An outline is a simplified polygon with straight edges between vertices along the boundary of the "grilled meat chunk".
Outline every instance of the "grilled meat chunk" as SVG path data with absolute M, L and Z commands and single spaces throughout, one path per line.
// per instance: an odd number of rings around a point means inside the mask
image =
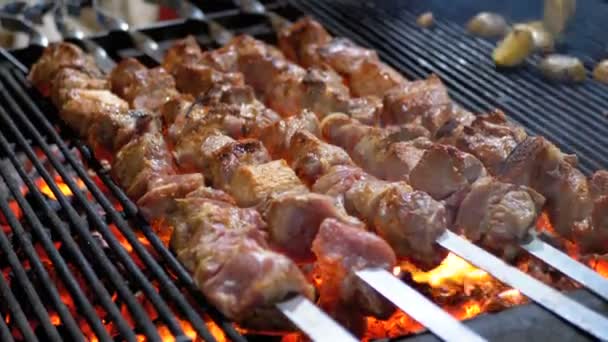
M 495 111 L 488 114 L 478 116 L 469 126 L 461 126 L 452 130 L 452 134 L 443 135 L 439 142 L 453 145 L 464 152 L 470 153 L 482 161 L 490 174 L 494 175 L 498 174 L 503 163 L 519 143 L 523 141 L 527 135 L 523 128 L 514 125 L 508 122 L 503 112 Z
M 592 197 L 595 199 L 599 197 L 608 195 L 608 171 L 604 170 L 598 170 L 590 177 L 589 185 Z
M 170 175 L 175 173 L 172 163 L 171 157 L 163 136 L 159 133 L 147 133 L 131 141 L 119 150 L 112 166 L 112 173 L 114 177 L 125 191 L 128 196 L 135 200 L 137 200 L 148 191 L 152 189 L 152 186 L 157 179 L 164 176 Z
M 175 77 L 177 89 L 181 92 L 197 97 L 200 94 L 205 94 L 213 87 L 219 85 L 225 85 L 242 86 L 244 83 L 242 74 L 238 73 L 224 73 L 205 65 L 192 63 L 190 64 L 182 64 L 178 65 L 173 69 L 172 74 Z
M 291 258 L 298 262 L 311 262 L 315 260 L 311 251 L 313 240 L 318 234 L 318 230 L 324 220 L 329 218 L 363 228 L 363 224 L 354 218 L 347 215 L 340 207 L 336 207 L 332 198 L 325 195 L 300 191 L 290 191 L 273 196 L 263 210 L 263 216 L 268 224 L 268 233 L 273 245 Z
M 308 192 L 307 188 L 301 182 L 297 176 L 284 160 L 278 160 L 258 165 L 249 165 L 238 168 L 231 179 L 230 187 L 233 191 L 232 193 L 239 206 L 253 206 L 261 204 L 271 196 L 290 191 L 300 191 L 304 193 Z
M 287 158 L 292 138 L 297 132 L 307 131 L 316 136 L 320 136 L 319 122 L 315 114 L 306 110 L 298 115 L 293 116 L 277 121 L 262 131 L 259 137 L 271 154 L 283 158 Z
M 349 214 L 363 218 L 381 236 L 390 244 L 398 256 L 408 258 L 423 268 L 434 267 L 441 261 L 442 253 L 436 245 L 435 240 L 443 233 L 447 226 L 446 208 L 440 203 L 436 201 L 424 192 L 415 191 L 404 182 L 388 182 L 371 179 L 355 182 L 345 195 L 345 206 Z
M 43 54 L 31 68 L 28 78 L 44 95 L 49 95 L 50 87 L 55 77 L 60 70 L 66 68 L 76 69 L 88 75 L 92 78 L 100 79 L 102 75 L 91 56 L 87 54 L 74 44 L 62 42 L 52 44 L 44 50 Z
M 160 67 L 149 69 L 133 58 L 128 58 L 121 61 L 112 71 L 110 75 L 110 82 L 112 91 L 128 101 L 133 108 L 140 109 L 147 109 L 152 111 L 156 111 L 166 102 L 179 95 L 176 89 L 175 80 L 164 68 Z
M 88 143 L 98 157 L 106 151 L 110 156 L 131 140 L 140 135 L 147 133 L 156 133 L 162 131 L 162 125 L 157 115 L 151 113 L 143 110 L 131 110 L 124 112 L 116 112 L 97 116 L 97 120 L 91 125 L 88 131 Z
M 331 68 L 341 75 L 349 85 L 354 96 L 367 96 L 372 95 L 382 97 L 386 91 L 405 82 L 402 76 L 392 68 L 380 61 L 375 51 L 363 48 L 344 38 L 332 38 L 319 23 L 308 17 L 299 20 L 290 26 L 282 30 L 278 34 L 279 46 L 286 56 L 305 67 Z
M 470 191 L 463 200 L 457 215 L 456 227 L 463 230 L 464 234 L 471 240 L 477 242 L 494 251 L 505 259 L 512 259 L 517 253 L 520 243 L 530 234 L 530 230 L 534 229 L 535 225 L 544 203 L 544 198 L 531 188 L 501 182 L 491 177 L 484 177 L 475 182 Z
M 437 76 L 433 75 L 425 80 L 418 80 L 405 83 L 388 91 L 384 97 L 384 106 L 381 116 L 381 120 L 384 125 L 389 125 L 409 123 L 419 118 L 425 118 L 431 128 L 437 129 L 442 126 L 448 120 L 450 115 L 451 101 L 448 95 L 447 89 Z
M 111 113 L 119 114 L 128 111 L 129 107 L 127 103 L 107 90 L 71 89 L 65 95 L 65 101 L 63 105 L 60 109 L 60 116 L 66 123 L 71 128 L 77 132 L 79 136 L 85 137 L 91 127 L 100 117 L 109 115 Z
M 562 153 L 557 147 L 541 137 L 530 137 L 518 145 L 503 164 L 500 179 L 506 181 L 531 187 L 543 195 L 547 201 L 547 209 L 554 228 L 564 237 L 573 237 L 575 231 L 590 231 L 585 227 L 589 225 L 588 219 L 592 209 L 592 199 L 587 180 L 583 174 L 573 166 L 574 159 Z
M 331 168 L 313 184 L 312 189 L 314 192 L 328 195 L 334 198 L 337 205 L 344 208 L 344 194 L 357 182 L 361 180 L 372 178 L 369 174 L 365 172 L 359 167 L 347 165 L 336 165 Z
M 199 45 L 194 36 L 187 36 L 186 38 L 176 41 L 167 51 L 163 60 L 162 67 L 170 73 L 173 74 L 176 69 L 181 65 L 187 65 L 196 64 L 201 58 L 203 53 Z
M 214 185 L 219 188 L 224 189 L 231 193 L 242 190 L 238 188 L 230 188 L 234 175 L 241 166 L 248 165 L 258 165 L 267 163 L 271 160 L 270 156 L 261 142 L 253 139 L 244 139 L 239 141 L 235 141 L 224 146 L 211 155 L 206 153 L 202 156 L 206 159 L 203 164 L 208 172 L 209 177 Z
M 320 295 L 319 302 L 322 307 L 329 312 L 340 316 L 336 311 L 349 312 L 353 316 L 371 315 L 375 317 L 387 319 L 395 309 L 391 303 L 355 275 L 356 271 L 367 268 L 381 268 L 391 272 L 396 263 L 396 257 L 390 246 L 379 237 L 356 226 L 349 225 L 332 219 L 328 219 L 323 222 L 313 243 L 313 250 L 317 258 L 316 266 L 321 276 L 322 281 L 319 290 Z M 356 321 L 358 317 L 350 317 L 345 321 L 349 322 Z
M 284 329 L 291 326 L 277 312 L 275 304 L 295 294 L 299 294 L 312 299 L 314 290 L 296 265 L 286 257 L 268 249 L 262 231 L 264 224 L 255 210 L 238 208 L 228 203 L 199 197 L 189 197 L 178 201 L 178 211 L 174 219 L 175 229 L 171 241 L 171 245 L 179 259 L 193 274 L 194 281 L 203 292 L 208 300 L 226 316 L 247 327 L 258 329 Z
M 89 73 L 76 69 L 65 67 L 66 68 L 59 69 L 52 80 L 50 91 L 51 100 L 57 108 L 61 108 L 67 100 L 66 95 L 72 89 L 79 89 L 102 90 L 109 89 L 109 85 L 106 79 L 91 76 Z
M 311 185 L 321 176 L 327 173 L 332 166 L 339 165 L 354 165 L 348 154 L 340 147 L 333 145 L 327 144 L 311 133 L 306 131 L 299 131 L 293 135 L 290 145 L 290 155 L 293 156 L 290 164 L 298 176 L 306 182 Z

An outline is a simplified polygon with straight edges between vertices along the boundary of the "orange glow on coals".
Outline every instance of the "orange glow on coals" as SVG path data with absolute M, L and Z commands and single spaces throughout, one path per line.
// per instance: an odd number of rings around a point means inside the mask
M 44 179 L 40 178 L 35 182 L 37 186 L 41 192 L 51 199 L 58 200 L 55 194 L 50 187 L 45 181 Z M 63 195 L 68 196 L 68 197 L 73 195 L 73 193 L 69 186 L 65 183 L 63 181 L 61 177 L 57 176 L 55 179 L 55 183 Z M 84 188 L 84 182 L 80 179 L 76 179 L 76 184 L 80 189 Z

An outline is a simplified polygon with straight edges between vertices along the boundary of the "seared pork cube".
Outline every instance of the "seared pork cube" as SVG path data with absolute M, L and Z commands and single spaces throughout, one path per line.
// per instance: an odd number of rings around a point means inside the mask
M 146 76 L 147 78 L 148 68 L 136 59 L 134 58 L 125 58 L 113 69 L 109 76 L 110 85 L 112 91 L 122 98 L 132 101 L 134 96 L 133 94 L 138 83 L 142 82 Z
M 588 232 L 593 230 L 589 228 L 589 218 L 591 214 L 593 203 L 588 181 L 581 171 L 575 168 L 576 159 L 571 156 L 564 154 L 554 145 L 542 137 L 529 137 L 516 147 L 502 166 L 500 179 L 511 183 L 529 186 L 536 190 L 546 198 L 549 217 L 555 230 L 564 237 L 577 239 L 579 232 Z
M 244 84 L 244 82 L 242 74 L 236 73 L 224 73 L 216 70 L 208 66 L 199 64 L 180 64 L 175 67 L 172 73 L 176 81 L 176 86 L 179 91 L 193 96 L 195 97 L 208 92 L 213 87 L 219 85 L 239 86 Z
M 260 134 L 259 138 L 264 144 L 271 154 L 283 158 L 287 158 L 291 141 L 295 133 L 302 131 L 306 131 L 316 136 L 320 136 L 319 126 L 319 122 L 315 114 L 306 110 L 301 113 L 278 121 L 273 124 L 265 128 Z
M 357 70 L 347 77 L 351 91 L 354 96 L 374 96 L 381 97 L 387 92 L 394 88 L 398 88 L 408 81 L 397 71 L 385 63 L 377 59 L 370 58 L 362 61 Z
M 162 65 L 164 69 L 171 73 L 181 65 L 188 64 L 194 64 L 200 61 L 203 53 L 199 45 L 194 36 L 187 36 L 186 38 L 176 41 L 166 52 Z
M 102 150 L 106 151 L 110 153 L 117 151 L 123 146 L 137 136 L 147 133 L 156 133 L 162 131 L 162 125 L 157 115 L 143 110 L 132 110 L 125 112 L 120 112 L 97 116 L 97 120 L 89 128 L 87 141 L 89 145 L 97 155 L 97 151 Z
M 181 94 L 183 95 L 177 96 L 166 102 L 159 108 L 159 113 L 162 118 L 163 123 L 167 126 L 171 126 L 175 121 L 179 117 L 186 115 L 190 110 L 194 102 L 193 96 Z
M 312 189 L 315 193 L 322 193 L 330 196 L 334 198 L 337 205 L 344 208 L 344 195 L 354 184 L 363 179 L 368 179 L 370 175 L 357 166 L 343 165 L 332 166 L 329 171 L 322 176 L 313 184 Z
M 345 195 L 345 204 L 348 213 L 363 218 L 381 236 L 389 243 L 399 257 L 407 258 L 423 268 L 431 268 L 437 266 L 441 261 L 444 254 L 437 246 L 435 242 L 448 226 L 446 209 L 443 204 L 435 200 L 426 193 L 419 191 L 414 191 L 404 182 L 387 182 L 375 180 L 362 180 L 352 186 Z
M 69 43 L 62 42 L 52 44 L 44 50 L 43 54 L 31 68 L 28 78 L 44 95 L 49 95 L 51 83 L 59 71 L 64 68 L 69 68 L 78 70 L 94 78 L 102 78 L 101 72 L 97 67 L 92 57 L 84 52 L 76 45 Z
M 482 163 L 476 158 L 470 154 L 462 152 L 451 146 L 445 145 L 435 144 L 424 150 L 423 154 L 413 168 L 409 176 L 409 184 L 415 189 L 426 192 L 435 199 L 440 200 L 446 199 L 450 196 L 461 191 L 466 191 L 471 184 L 481 177 L 485 176 L 486 172 Z
M 234 175 L 241 166 L 248 165 L 259 165 L 269 162 L 271 159 L 267 151 L 259 140 L 249 139 L 243 139 L 226 145 L 220 149 L 204 162 L 205 168 L 213 185 L 216 187 L 229 190 L 229 192 L 240 191 L 241 189 L 231 188 L 231 182 Z
M 326 31 L 320 23 L 309 17 L 305 17 L 284 28 L 278 32 L 278 46 L 287 58 L 306 67 L 315 65 L 314 61 L 310 60 L 316 56 L 315 49 L 328 43 L 333 39 L 330 34 Z
M 294 172 L 287 164 L 284 160 L 277 160 L 258 165 L 246 165 L 238 168 L 234 174 L 230 183 L 231 192 L 239 206 L 254 206 L 260 204 L 272 195 L 290 191 L 295 191 L 300 189 L 306 193 L 307 187 L 302 183 Z
M 208 171 L 208 161 L 212 160 L 214 156 L 220 149 L 229 144 L 233 144 L 235 140 L 223 133 L 215 127 L 207 127 L 201 126 L 199 129 L 191 131 L 185 134 L 178 136 L 176 141 L 171 141 L 173 145 L 173 155 L 177 164 L 182 171 L 187 172 L 192 172 L 198 170 Z
M 299 131 L 293 135 L 290 145 L 289 153 L 292 157 L 290 164 L 298 176 L 306 182 L 311 185 L 320 177 L 328 172 L 331 167 L 337 165 L 355 165 L 348 154 L 340 147 L 323 142 L 317 137 L 311 133 L 306 131 Z
M 590 179 L 589 183 L 591 194 L 594 199 L 599 197 L 608 195 L 608 171 L 604 170 L 599 170 L 594 173 Z
M 83 89 L 100 90 L 109 89 L 109 85 L 107 80 L 102 78 L 93 77 L 87 72 L 76 69 L 65 67 L 58 71 L 52 81 L 51 88 L 51 99 L 57 108 L 61 108 L 67 99 L 66 96 L 70 89 Z
M 519 244 L 525 241 L 530 235 L 530 231 L 534 229 L 537 220 L 540 214 L 545 201 L 543 196 L 530 188 L 501 182 L 491 177 L 484 177 L 475 182 L 471 189 L 462 202 L 456 220 L 456 227 L 463 230 L 464 234 L 472 241 L 477 242 L 495 252 L 505 259 L 512 259 L 519 250 Z
M 297 266 L 287 257 L 267 249 L 262 230 L 264 223 L 254 209 L 242 209 L 225 202 L 198 197 L 191 197 L 177 201 L 180 213 L 176 214 L 171 245 L 179 259 L 193 274 L 194 281 L 208 300 L 226 316 L 244 326 L 256 329 L 290 329 L 290 325 L 276 310 L 275 304 L 285 300 L 296 293 L 312 299 L 314 290 Z
M 164 139 L 160 133 L 147 133 L 131 141 L 120 149 L 117 154 L 112 166 L 112 172 L 114 177 L 125 191 L 128 196 L 135 200 L 137 200 L 148 191 L 151 189 L 151 185 L 160 177 L 170 175 L 175 173 L 173 168 L 171 156 Z
M 70 89 L 66 94 L 64 104 L 60 109 L 60 116 L 67 125 L 78 133 L 82 138 L 86 136 L 92 124 L 99 120 L 99 116 L 104 116 L 113 113 L 124 113 L 130 108 L 126 102 L 107 90 Z
M 383 319 L 388 318 L 395 308 L 388 300 L 356 276 L 355 272 L 366 268 L 378 268 L 391 271 L 396 264 L 396 256 L 390 246 L 378 236 L 363 229 L 359 226 L 354 226 L 332 219 L 324 220 L 314 241 L 312 249 L 316 256 L 317 260 L 316 266 L 322 281 L 319 290 L 321 306 L 330 312 L 341 306 L 347 306 L 353 309 L 352 315 L 369 315 Z
M 176 204 L 175 199 L 179 198 L 183 198 L 201 188 L 206 188 L 203 175 L 200 173 L 194 173 L 190 174 L 183 174 L 162 176 L 154 180 L 150 184 L 150 190 L 145 193 L 137 202 L 138 207 L 145 218 L 150 221 L 166 218 L 174 213 L 176 209 Z
M 384 107 L 381 116 L 382 123 L 386 125 L 407 123 L 423 116 L 430 111 L 436 110 L 436 108 L 450 105 L 451 101 L 448 95 L 447 89 L 437 76 L 433 75 L 425 80 L 419 80 L 405 83 L 394 88 L 389 91 L 384 98 Z
M 525 139 L 527 135 L 523 128 L 514 125 L 508 121 L 503 113 L 499 111 L 495 111 L 488 114 L 478 116 L 470 125 L 455 131 L 460 133 L 454 141 L 455 146 L 459 149 L 475 156 L 485 165 L 490 174 L 497 175 L 504 162 L 518 145 Z M 445 137 L 444 140 L 449 141 L 449 138 Z
M 266 206 L 263 216 L 267 223 L 270 240 L 274 246 L 297 262 L 313 262 L 314 258 L 311 250 L 313 240 L 317 235 L 320 225 L 327 217 L 362 228 L 363 224 L 355 218 L 349 216 L 339 207 L 335 206 L 333 198 L 325 195 L 314 193 L 307 193 L 303 191 L 293 191 L 273 196 Z
M 361 124 L 347 115 L 342 113 L 333 113 L 333 114 L 326 116 L 321 122 L 320 128 L 323 136 L 329 143 L 339 146 L 345 149 L 349 154 L 353 152 L 356 145 L 363 137 L 371 135 L 376 136 L 381 134 L 382 130 L 376 128 Z

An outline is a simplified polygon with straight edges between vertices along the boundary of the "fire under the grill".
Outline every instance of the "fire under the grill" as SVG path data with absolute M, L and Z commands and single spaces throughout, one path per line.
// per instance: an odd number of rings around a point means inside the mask
M 7 64 L 0 69 L 0 251 L 0 296 L 0 335 L 3 340 L 177 340 L 253 340 L 301 341 L 309 339 L 303 332 L 281 330 L 267 331 L 232 323 L 206 301 L 187 270 L 170 251 L 171 232 L 164 217 L 145 212 L 145 216 L 157 218 L 147 222 L 134 204 L 112 178 L 109 163 L 99 157 L 106 157 L 78 138 L 77 124 L 61 120 L 52 104 L 32 88 L 21 71 Z M 602 336 L 602 328 L 585 331 L 557 318 L 537 304 L 530 304 L 530 298 L 490 275 L 493 270 L 477 268 L 449 250 L 438 262 L 429 267 L 418 260 L 401 260 L 389 270 L 402 283 L 428 298 L 458 320 L 466 320 L 473 331 L 490 340 L 504 340 L 560 337 L 564 340 L 589 340 L 591 335 Z M 566 292 L 586 307 L 605 315 L 608 307 L 571 278 L 528 253 L 520 253 L 511 262 L 516 268 L 551 287 Z M 357 331 L 364 340 L 401 337 L 411 340 L 427 340 L 437 338 L 429 333 L 406 337 L 426 328 L 402 310 L 396 310 L 389 318 L 363 317 L 364 330 Z M 544 211 L 534 222 L 539 241 L 554 246 L 608 279 L 608 258 L 603 255 L 583 252 L 585 247 L 559 236 L 550 219 L 551 212 Z M 270 9 L 296 20 L 301 13 L 289 6 L 272 5 L 267 8 L 249 9 L 246 15 L 234 10 L 212 16 L 221 22 L 234 24 L 237 29 L 241 18 L 253 21 L 252 28 L 237 30 L 267 37 L 284 22 Z M 155 39 L 167 41 L 159 46 L 170 47 L 168 41 L 185 37 L 183 32 L 196 33 L 196 20 L 166 26 L 179 33 L 169 37 L 162 35 Z M 324 275 L 309 265 L 300 267 L 315 289 L 323 289 Z M 147 55 L 140 56 L 145 63 L 162 62 L 162 53 L 146 44 L 137 46 Z M 182 84 L 178 78 L 178 91 L 199 93 L 195 80 L 187 80 L 183 74 Z M 127 32 L 113 32 L 128 47 L 134 37 Z M 29 67 L 35 60 L 22 51 L 13 51 Z M 133 55 L 133 50 L 117 50 L 110 53 L 112 57 Z M 280 112 L 284 103 L 270 99 L 272 109 Z M 107 48 L 110 37 L 99 37 L 99 41 Z M 205 37 L 217 41 L 217 32 Z M 91 44 L 76 40 L 89 50 Z M 37 49 L 31 46 L 26 53 L 31 54 Z M 210 42 L 204 38 L 197 43 Z

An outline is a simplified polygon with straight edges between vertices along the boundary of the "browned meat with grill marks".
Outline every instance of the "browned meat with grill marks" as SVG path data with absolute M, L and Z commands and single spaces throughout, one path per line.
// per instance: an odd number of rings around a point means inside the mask
M 608 171 L 604 170 L 597 170 L 591 177 L 589 183 L 591 194 L 594 199 L 599 197 L 608 195 Z
M 312 185 L 312 190 L 317 193 L 322 193 L 330 196 L 334 198 L 337 205 L 344 208 L 344 194 L 357 182 L 361 180 L 370 178 L 371 176 L 360 168 L 356 166 L 346 165 L 336 165 L 331 168 Z
M 183 39 L 175 41 L 167 51 L 163 60 L 162 67 L 170 73 L 173 73 L 175 69 L 181 65 L 186 65 L 198 63 L 198 62 L 202 57 L 203 52 L 200 47 L 194 36 L 190 35 Z
M 419 118 L 425 118 L 423 122 L 429 125 L 428 129 L 432 129 L 436 130 L 448 121 L 450 117 L 451 101 L 448 95 L 447 89 L 437 76 L 431 75 L 428 79 L 409 82 L 403 84 L 388 91 L 384 97 L 384 103 L 383 110 L 381 114 L 381 122 L 385 125 L 405 124 L 413 121 Z
M 182 174 L 161 176 L 150 183 L 150 190 L 145 193 L 137 202 L 138 207 L 145 218 L 150 221 L 166 218 L 173 214 L 177 210 L 175 198 L 183 198 L 199 189 L 206 189 L 203 175 L 199 173 L 193 173 L 191 174 Z
M 175 141 L 172 141 L 172 149 L 175 160 L 180 169 L 186 172 L 192 172 L 196 170 L 209 170 L 208 160 L 212 160 L 219 150 L 225 146 L 234 143 L 234 139 L 227 136 L 217 128 L 208 128 L 203 126 L 196 130 L 192 130 L 186 134 L 178 136 Z
M 110 115 L 110 113 L 120 114 L 126 112 L 129 108 L 128 103 L 116 96 L 108 90 L 70 89 L 65 95 L 65 100 L 63 106 L 59 109 L 59 114 L 63 121 L 81 137 L 86 137 L 90 128 L 100 117 Z
M 348 213 L 364 219 L 381 236 L 390 244 L 399 257 L 408 258 L 423 268 L 431 268 L 437 266 L 445 255 L 434 242 L 445 230 L 448 225 L 445 207 L 427 194 L 420 191 L 413 191 L 411 187 L 403 182 L 388 182 L 372 179 L 357 181 L 345 194 L 345 206 Z
M 244 165 L 257 165 L 269 162 L 271 159 L 266 149 L 260 141 L 252 139 L 245 139 L 233 142 L 225 145 L 212 155 L 205 155 L 207 160 L 203 163 L 214 186 L 225 189 L 232 194 L 242 189 L 236 188 L 230 188 L 233 177 L 239 168 Z
M 360 316 L 347 318 L 347 322 L 351 322 L 363 316 L 370 315 L 383 319 L 387 319 L 395 309 L 392 304 L 356 276 L 356 271 L 368 268 L 380 268 L 391 272 L 396 263 L 396 257 L 390 246 L 378 236 L 364 230 L 359 227 L 346 224 L 333 219 L 328 219 L 323 222 L 313 243 L 313 251 L 317 258 L 316 268 L 320 271 L 322 283 L 319 288 L 320 296 L 320 305 L 329 312 L 334 314 L 338 311 L 349 311 L 351 316 Z M 340 320 L 340 314 L 336 314 Z
M 589 183 L 581 171 L 575 168 L 576 158 L 564 154 L 554 145 L 542 137 L 529 137 L 517 146 L 503 165 L 500 179 L 516 184 L 520 184 L 530 186 L 543 195 L 547 201 L 547 210 L 553 226 L 557 232 L 563 236 L 580 242 L 579 246 L 584 254 L 594 248 L 588 244 L 593 244 L 594 238 L 601 234 L 599 227 L 592 227 L 591 216 L 593 208 L 593 201 Z
M 290 145 L 290 153 L 291 159 L 290 164 L 298 176 L 310 185 L 311 185 L 321 176 L 328 172 L 331 167 L 337 165 L 354 165 L 348 154 L 341 148 L 337 146 L 325 143 L 311 133 L 306 131 L 299 131 L 293 135 Z
M 168 101 L 163 104 L 159 109 L 159 113 L 162 119 L 164 125 L 168 127 L 172 125 L 178 117 L 185 115 L 190 110 L 192 105 L 194 101 L 194 97 L 187 95 L 182 94 L 182 95 L 175 97 Z
M 503 112 L 495 111 L 488 114 L 480 115 L 468 126 L 463 126 L 459 125 L 453 129 L 451 133 L 444 136 L 438 140 L 439 142 L 453 145 L 464 152 L 470 153 L 479 159 L 486 167 L 490 174 L 497 175 L 500 171 L 502 164 L 516 147 L 520 143 L 525 139 L 527 135 L 523 128 L 514 125 L 508 122 Z
M 89 145 L 97 155 L 104 151 L 108 152 L 108 156 L 111 156 L 123 146 L 136 137 L 146 133 L 156 133 L 162 131 L 162 125 L 157 115 L 143 110 L 132 110 L 125 112 L 116 112 L 97 116 L 97 120 L 92 124 L 88 131 L 88 136 L 87 140 Z
M 354 96 L 362 97 L 372 95 L 382 97 L 386 91 L 405 82 L 404 78 L 391 67 L 380 61 L 375 51 L 358 46 L 348 39 L 342 38 L 332 38 L 319 23 L 310 18 L 303 18 L 278 33 L 279 46 L 286 56 L 304 67 L 330 67 L 341 75 L 349 85 Z
M 52 44 L 44 50 L 43 54 L 31 68 L 28 78 L 44 95 L 48 95 L 54 79 L 58 72 L 65 68 L 75 69 L 95 79 L 101 79 L 102 75 L 100 71 L 97 67 L 92 57 L 84 52 L 77 46 L 70 43 L 63 42 Z
M 256 211 L 251 209 L 242 209 L 225 202 L 202 197 L 189 197 L 177 201 L 178 212 L 174 217 L 175 227 L 171 242 L 172 247 L 179 259 L 193 274 L 194 281 L 203 292 L 208 300 L 226 316 L 244 326 L 255 329 L 291 329 L 290 323 L 278 313 L 275 304 L 284 300 L 295 294 L 300 294 L 312 300 L 314 294 L 314 290 L 297 266 L 286 257 L 268 249 L 263 232 L 264 224 Z
M 109 85 L 107 79 L 92 77 L 89 73 L 76 69 L 66 67 L 59 70 L 52 80 L 50 91 L 51 100 L 57 108 L 61 108 L 66 101 L 67 93 L 72 89 L 79 89 L 102 90 L 109 89 Z
M 133 58 L 128 58 L 121 61 L 112 71 L 109 77 L 112 91 L 129 102 L 133 108 L 140 109 L 146 109 L 154 111 L 158 110 L 164 103 L 179 95 L 176 89 L 175 80 L 164 68 L 160 67 L 149 69 Z
M 423 154 L 413 168 L 409 176 L 409 184 L 415 189 L 421 190 L 427 193 L 437 200 L 444 200 L 451 196 L 460 192 L 466 192 L 472 183 L 478 179 L 486 175 L 486 171 L 482 163 L 475 157 L 467 153 L 462 152 L 451 146 L 435 144 L 424 150 Z
M 193 64 L 181 64 L 176 66 L 172 72 L 172 74 L 175 78 L 176 82 L 176 86 L 179 91 L 196 97 L 200 94 L 204 94 L 209 91 L 212 87 L 219 85 L 227 85 L 242 86 L 244 81 L 241 73 L 224 73 L 210 67 L 204 65 L 191 63 Z
M 231 179 L 230 186 L 233 191 L 231 193 L 239 206 L 252 206 L 261 205 L 274 195 L 292 191 L 306 193 L 309 191 L 306 187 L 300 180 L 292 169 L 288 167 L 287 163 L 283 160 L 276 160 L 270 162 L 258 165 L 248 165 L 238 168 Z
M 530 231 L 535 228 L 535 224 L 541 212 L 544 202 L 544 197 L 532 189 L 527 187 L 501 182 L 491 177 L 483 177 L 473 184 L 471 189 L 462 202 L 457 214 L 456 227 L 462 230 L 467 237 L 474 242 L 478 242 L 506 259 L 513 259 L 518 253 L 520 243 L 530 236 Z
M 306 110 L 299 114 L 277 121 L 262 131 L 259 137 L 271 154 L 283 158 L 287 158 L 292 137 L 298 132 L 302 131 L 306 131 L 316 136 L 320 136 L 319 122 L 315 114 Z
M 160 133 L 147 133 L 131 141 L 120 149 L 117 154 L 112 166 L 112 174 L 117 181 L 125 191 L 128 196 L 135 200 L 137 200 L 148 191 L 152 188 L 153 183 L 160 177 L 170 175 L 175 173 L 172 163 L 172 159 L 164 139 Z

